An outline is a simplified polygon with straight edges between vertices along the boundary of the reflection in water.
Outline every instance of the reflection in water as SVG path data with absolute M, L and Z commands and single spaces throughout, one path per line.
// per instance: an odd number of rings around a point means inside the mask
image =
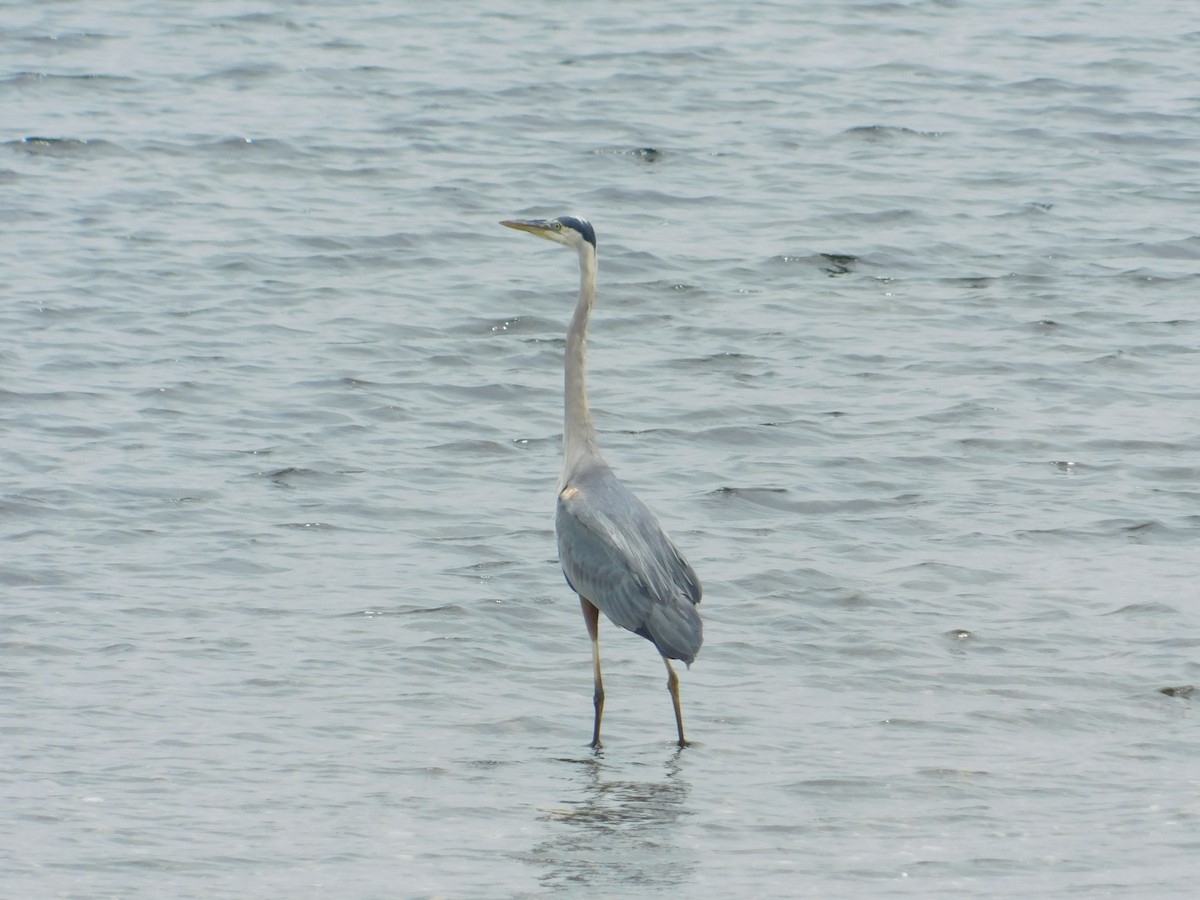
M 552 823 L 554 835 L 533 848 L 530 859 L 547 870 L 539 879 L 546 888 L 655 886 L 668 887 L 689 883 L 697 864 L 693 852 L 678 845 L 678 823 L 691 814 L 688 803 L 690 785 L 681 775 L 678 750 L 664 765 L 664 774 L 656 780 L 627 780 L 614 777 L 617 767 L 606 765 L 600 756 L 577 760 L 564 760 L 577 768 L 571 780 L 574 789 L 560 808 L 543 811 L 543 820 Z

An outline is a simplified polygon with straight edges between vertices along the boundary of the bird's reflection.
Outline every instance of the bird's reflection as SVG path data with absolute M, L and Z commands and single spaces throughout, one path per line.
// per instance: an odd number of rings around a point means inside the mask
M 678 843 L 680 822 L 690 815 L 690 786 L 680 771 L 680 755 L 678 751 L 663 764 L 659 776 L 642 780 L 628 779 L 629 770 L 607 765 L 601 755 L 563 762 L 571 767 L 570 782 L 572 787 L 559 807 L 543 810 L 542 820 L 549 823 L 553 835 L 532 849 L 533 859 L 546 869 L 540 880 L 547 889 L 567 889 L 583 885 L 621 887 L 647 886 L 670 887 L 689 883 L 695 868 L 694 855 Z

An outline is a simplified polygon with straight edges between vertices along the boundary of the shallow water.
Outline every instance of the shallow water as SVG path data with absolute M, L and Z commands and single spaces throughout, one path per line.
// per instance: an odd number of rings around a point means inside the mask
M 41 4 L 7 10 L 0 87 L 2 415 L 0 669 L 3 766 L 0 882 L 9 896 L 823 896 L 1191 896 L 1200 868 L 1196 699 L 1182 688 L 1200 681 L 1197 605 L 1200 457 L 1197 24 L 1177 5 L 887 3 L 586 5 L 299 5 L 232 2 Z M 577 277 L 572 255 L 497 226 L 500 217 L 587 214 L 598 230 L 601 286 L 591 337 L 591 401 L 610 463 L 661 517 L 705 583 L 706 646 L 682 684 L 691 747 L 678 752 L 661 665 L 648 643 L 605 624 L 606 748 L 590 752 L 590 647 L 555 558 L 552 515 L 561 426 L 561 349 Z

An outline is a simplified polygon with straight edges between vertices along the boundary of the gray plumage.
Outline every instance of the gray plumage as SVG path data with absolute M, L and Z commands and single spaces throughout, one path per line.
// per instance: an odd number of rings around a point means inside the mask
M 604 696 L 600 671 L 598 643 L 598 610 L 614 623 L 653 642 L 666 663 L 680 746 L 685 746 L 677 679 L 669 659 L 680 659 L 690 666 L 704 641 L 697 606 L 702 597 L 698 577 L 646 506 L 618 480 L 601 456 L 586 399 L 586 331 L 595 294 L 596 242 L 594 230 L 587 220 L 566 216 L 550 220 L 507 220 L 500 223 L 575 249 L 580 261 L 580 292 L 568 331 L 564 362 L 564 462 L 556 510 L 556 531 L 560 560 L 568 583 L 578 595 L 592 642 L 595 694 L 593 746 L 598 747 Z
M 612 622 L 653 642 L 663 656 L 692 664 L 702 644 L 702 625 L 696 606 L 701 600 L 701 585 L 693 570 L 663 530 L 649 509 L 617 479 L 607 465 L 601 462 L 571 477 L 557 499 L 556 530 L 560 561 L 567 580 L 572 589 L 598 606 Z

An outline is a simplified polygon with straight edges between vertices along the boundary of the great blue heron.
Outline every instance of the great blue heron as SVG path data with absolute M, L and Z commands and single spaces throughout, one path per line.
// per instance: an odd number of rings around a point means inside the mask
M 595 295 L 597 263 L 595 233 L 589 221 L 565 215 L 551 220 L 505 220 L 500 223 L 577 250 L 581 274 L 578 300 L 568 329 L 565 355 L 564 463 L 558 490 L 555 524 L 560 561 L 569 586 L 578 594 L 592 646 L 595 714 L 592 747 L 600 747 L 600 731 L 604 700 L 598 642 L 598 622 L 601 609 L 612 622 L 653 642 L 666 664 L 680 747 L 686 746 L 679 697 L 678 678 L 669 661 L 673 658 L 691 665 L 702 644 L 702 623 L 696 607 L 701 599 L 701 585 L 694 571 L 658 523 L 651 511 L 617 479 L 599 452 L 595 428 L 587 405 L 585 381 L 587 327 Z

